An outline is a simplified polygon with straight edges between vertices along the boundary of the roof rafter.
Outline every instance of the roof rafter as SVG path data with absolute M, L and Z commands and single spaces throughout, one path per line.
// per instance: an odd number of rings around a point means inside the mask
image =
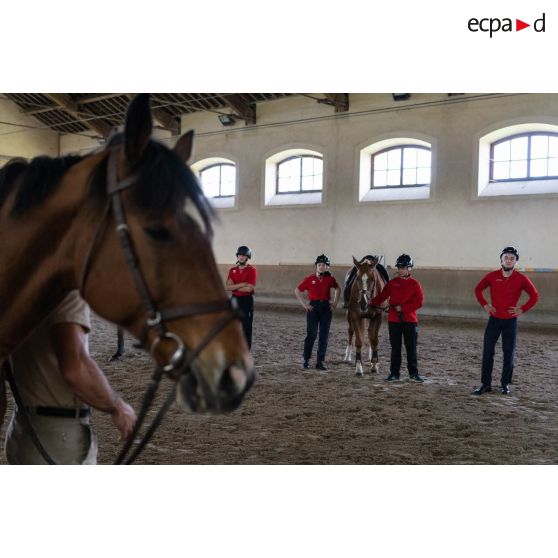
M 90 129 L 100 134 L 105 138 L 109 136 L 112 130 L 112 126 L 111 126 L 99 117 L 94 115 L 85 113 L 79 110 L 79 106 L 76 102 L 72 100 L 70 96 L 66 94 L 48 93 L 44 93 L 46 97 L 81 123 Z M 91 117 L 91 119 L 83 119 L 84 115 Z
M 246 102 L 239 94 L 223 94 L 222 98 L 226 105 L 233 109 L 235 112 L 234 116 L 245 121 L 246 125 L 252 125 L 256 123 L 256 112 L 255 107 Z
M 345 93 L 324 93 L 325 99 L 317 101 L 322 103 L 334 106 L 336 113 L 340 112 L 344 112 L 348 111 L 349 107 L 349 94 Z

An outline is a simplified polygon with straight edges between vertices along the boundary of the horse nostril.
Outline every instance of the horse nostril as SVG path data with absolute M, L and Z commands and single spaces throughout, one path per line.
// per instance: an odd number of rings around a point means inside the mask
M 237 366 L 231 366 L 223 372 L 219 385 L 219 391 L 221 391 L 228 395 L 230 395 L 242 392 L 246 384 L 246 375 L 243 369 L 242 369 Z
M 253 375 L 248 373 L 244 368 L 234 365 L 224 370 L 218 387 L 218 391 L 224 410 L 233 410 L 239 406 L 245 393 L 251 386 L 253 382 Z

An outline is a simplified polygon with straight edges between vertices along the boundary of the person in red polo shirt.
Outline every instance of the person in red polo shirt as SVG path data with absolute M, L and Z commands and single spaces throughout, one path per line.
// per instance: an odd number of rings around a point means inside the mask
M 489 317 L 484 336 L 481 381 L 481 386 L 473 391 L 472 395 L 480 395 L 491 391 L 491 386 L 495 349 L 498 339 L 502 334 L 503 362 L 503 367 L 501 379 L 501 393 L 505 395 L 510 394 L 509 384 L 511 383 L 514 364 L 514 358 L 517 334 L 517 318 L 535 305 L 539 299 L 539 295 L 534 285 L 528 277 L 514 269 L 519 257 L 518 251 L 510 246 L 503 249 L 500 256 L 501 269 L 489 273 L 475 286 L 475 295 L 480 305 L 489 313 Z M 523 290 L 530 296 L 527 302 L 521 306 L 516 306 Z M 489 287 L 491 303 L 487 303 L 483 291 Z
M 251 251 L 248 246 L 240 246 L 236 252 L 237 262 L 229 271 L 225 287 L 225 289 L 232 292 L 232 298 L 236 299 L 238 306 L 241 311 L 242 315 L 241 319 L 244 333 L 249 347 L 251 350 L 252 338 L 253 311 L 254 305 L 253 297 L 257 280 L 257 272 L 256 268 L 248 263 L 252 256 Z
M 319 333 L 316 369 L 326 371 L 325 362 L 329 332 L 332 316 L 332 311 L 336 308 L 340 293 L 340 289 L 336 280 L 329 271 L 330 261 L 326 254 L 321 254 L 315 260 L 316 272 L 304 279 L 295 289 L 295 296 L 307 312 L 307 334 L 304 342 L 303 359 L 303 368 L 308 369 L 314 343 Z M 301 293 L 308 290 L 308 305 L 303 299 Z M 334 289 L 334 298 L 330 304 L 331 289 Z
M 417 360 L 417 329 L 418 325 L 417 310 L 423 306 L 423 291 L 419 282 L 411 276 L 410 271 L 414 265 L 411 256 L 403 254 L 396 259 L 397 276 L 388 282 L 378 296 L 371 299 L 370 306 L 378 306 L 389 298 L 388 326 L 391 350 L 390 374 L 385 380 L 391 382 L 400 380 L 400 370 L 402 359 L 402 340 L 405 346 L 407 357 L 407 366 L 410 380 L 416 382 L 423 382 L 426 378 L 419 375 Z

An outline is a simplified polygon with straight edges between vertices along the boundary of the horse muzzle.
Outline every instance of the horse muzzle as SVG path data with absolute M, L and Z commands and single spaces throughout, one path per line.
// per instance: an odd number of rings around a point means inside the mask
M 176 399 L 178 403 L 195 413 L 211 413 L 216 414 L 230 412 L 239 407 L 245 395 L 254 383 L 255 375 L 252 365 L 248 367 L 243 363 L 232 365 L 222 371 L 217 386 L 213 389 L 205 379 L 201 367 L 195 366 L 183 373 L 177 383 Z

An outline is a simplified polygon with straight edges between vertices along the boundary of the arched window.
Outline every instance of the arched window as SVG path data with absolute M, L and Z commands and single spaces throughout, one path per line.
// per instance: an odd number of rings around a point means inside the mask
M 312 155 L 296 155 L 283 160 L 277 164 L 276 187 L 276 194 L 285 194 L 317 192 L 321 192 L 323 188 L 323 159 Z
M 207 197 L 214 198 L 232 197 L 235 196 L 236 182 L 236 168 L 234 164 L 226 163 L 216 163 L 200 170 L 200 179 L 204 193 Z
M 371 177 L 371 189 L 380 188 L 389 188 L 423 186 L 429 185 L 431 181 L 431 152 L 429 148 L 418 145 L 400 145 L 392 146 L 372 154 Z
M 490 182 L 501 182 L 558 179 L 558 133 L 532 132 L 505 137 L 490 144 L 490 173 L 489 178 Z

